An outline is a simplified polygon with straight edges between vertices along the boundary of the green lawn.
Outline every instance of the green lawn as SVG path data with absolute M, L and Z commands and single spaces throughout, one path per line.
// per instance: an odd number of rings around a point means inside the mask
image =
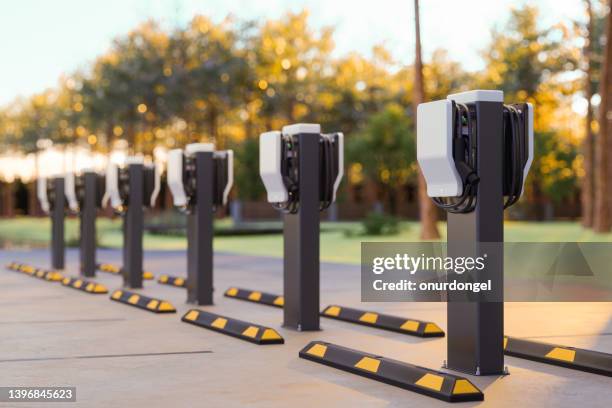
M 418 241 L 419 225 L 415 222 L 402 222 L 400 234 L 385 237 L 360 235 L 360 223 L 323 223 L 321 237 L 321 260 L 359 264 L 360 260 L 360 242 L 365 241 L 394 241 L 407 242 Z M 596 234 L 582 228 L 577 222 L 553 222 L 545 223 L 523 222 L 506 222 L 505 231 L 505 240 L 513 242 L 535 242 L 612 241 L 612 234 Z M 46 246 L 49 240 L 50 222 L 49 218 L 17 218 L 0 220 L 0 243 L 6 246 L 15 245 Z M 214 242 L 215 250 L 256 255 L 282 256 L 282 235 L 239 236 L 227 236 L 217 237 Z M 102 247 L 119 248 L 122 243 L 120 220 L 100 219 L 97 222 L 99 242 Z M 186 239 L 182 237 L 145 234 L 144 244 L 146 249 L 168 250 L 186 248 Z M 74 246 L 78 240 L 78 222 L 74 217 L 66 220 L 66 241 Z M 445 233 L 445 224 L 440 222 L 440 232 Z M 219 223 L 227 225 L 230 221 L 224 220 Z M 347 230 L 353 233 L 347 235 Z

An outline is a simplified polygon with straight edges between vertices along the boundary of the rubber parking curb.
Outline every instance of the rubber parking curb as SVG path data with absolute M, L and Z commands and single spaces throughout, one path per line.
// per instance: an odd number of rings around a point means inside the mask
M 108 293 L 108 289 L 102 284 L 96 282 L 90 281 L 84 279 L 78 278 L 65 277 L 62 281 L 62 285 L 69 287 L 93 294 L 104 294 Z
M 174 313 L 177 311 L 172 304 L 164 300 L 149 297 L 125 290 L 115 290 L 109 298 L 112 300 L 132 306 L 155 313 Z
M 612 354 L 577 348 L 557 345 L 510 337 L 504 337 L 504 353 L 509 356 L 521 358 L 539 362 L 597 374 L 612 377 Z
M 444 337 L 445 333 L 436 323 L 378 313 L 376 312 L 366 311 L 335 305 L 329 305 L 321 312 L 321 316 L 334 319 L 395 332 L 421 337 Z
M 284 297 L 280 295 L 277 295 L 263 292 L 243 289 L 235 287 L 231 287 L 225 291 L 224 296 L 231 298 L 247 301 L 280 308 L 283 308 L 284 304 Z
M 260 345 L 275 344 L 283 344 L 284 340 L 277 331 L 271 328 L 235 319 L 196 309 L 191 309 L 180 319 L 184 322 L 211 330 Z
M 12 262 L 6 266 L 8 269 L 23 273 L 47 281 L 56 282 L 60 281 L 64 278 L 61 272 L 51 270 L 47 270 L 40 268 L 35 267 L 30 265 Z
M 97 270 L 103 272 L 109 273 L 117 275 L 121 275 L 122 273 L 122 269 L 120 266 L 112 264 L 105 263 L 101 263 L 96 265 Z M 147 271 L 143 271 L 143 279 L 148 280 L 153 280 L 155 275 L 151 272 Z
M 320 341 L 312 341 L 299 352 L 299 357 L 391 385 L 448 402 L 484 401 L 484 394 L 466 378 L 426 368 L 336 345 Z
M 157 282 L 161 284 L 172 286 L 180 288 L 186 288 L 186 279 L 181 277 L 176 277 L 163 274 L 165 275 L 161 275 L 158 279 Z

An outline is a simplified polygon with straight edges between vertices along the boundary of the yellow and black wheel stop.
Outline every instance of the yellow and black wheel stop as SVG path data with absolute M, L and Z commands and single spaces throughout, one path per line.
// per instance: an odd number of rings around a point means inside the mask
M 273 344 L 283 344 L 284 340 L 277 331 L 271 328 L 227 317 L 196 309 L 191 309 L 180 319 L 185 322 L 244 340 L 260 345 Z
M 13 262 L 6 266 L 12 270 L 24 273 L 37 278 L 45 280 L 55 282 L 63 280 L 63 276 L 60 272 L 52 270 L 47 270 L 39 268 L 29 265 Z
M 223 294 L 227 297 L 248 301 L 265 305 L 281 308 L 284 306 L 284 297 L 282 296 L 268 293 L 237 288 L 235 286 L 230 288 Z
M 577 348 L 544 343 L 510 337 L 504 337 L 504 353 L 509 356 L 521 358 L 587 372 L 612 377 L 612 354 Z
M 21 264 L 18 270 L 21 272 L 34 276 L 38 270 L 34 267 L 29 265 L 23 264 Z
M 406 318 L 350 308 L 334 305 L 330 305 L 321 312 L 322 316 L 348 322 L 377 328 L 420 337 L 445 337 L 444 331 L 435 323 Z
M 102 264 L 97 264 L 97 269 L 102 272 L 105 272 L 117 275 L 121 275 L 123 269 L 119 266 L 112 264 L 104 263 L 100 263 Z M 147 271 L 143 271 L 143 279 L 148 280 L 153 280 L 154 276 L 152 272 Z
M 65 277 L 62 281 L 62 285 L 69 287 L 93 294 L 104 294 L 108 293 L 107 288 L 103 285 L 99 283 L 78 278 Z
M 16 262 L 12 262 L 8 264 L 7 263 L 6 268 L 13 271 L 22 272 L 24 272 L 20 269 L 26 265 L 24 265 Z
M 181 277 L 176 277 L 164 274 L 159 277 L 157 282 L 161 284 L 177 287 L 181 288 L 185 288 L 186 286 L 186 279 Z
M 177 311 L 172 304 L 164 300 L 148 297 L 132 292 L 124 290 L 117 290 L 112 293 L 110 298 L 115 301 L 136 307 L 155 313 L 174 313 Z
M 299 352 L 299 357 L 326 365 L 391 385 L 449 402 L 476 401 L 484 401 L 484 394 L 466 378 L 418 366 L 320 341 L 312 341 Z
M 34 276 L 41 279 L 54 282 L 58 282 L 63 280 L 64 276 L 59 272 L 51 270 L 37 269 L 36 269 L 34 274 L 31 276 Z
M 6 266 L 8 269 L 13 271 L 25 273 L 31 275 L 35 272 L 35 268 L 32 267 L 27 265 L 15 262 L 11 262 Z
M 97 265 L 97 269 L 102 272 L 106 272 L 116 274 L 120 274 L 122 269 L 118 266 L 111 264 L 106 263 L 102 263 Z

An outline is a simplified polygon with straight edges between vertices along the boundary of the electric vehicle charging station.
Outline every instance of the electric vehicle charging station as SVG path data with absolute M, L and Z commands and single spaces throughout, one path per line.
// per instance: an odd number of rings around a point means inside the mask
M 70 211 L 79 215 L 80 221 L 80 272 L 83 277 L 95 277 L 96 265 L 96 216 L 97 210 L 102 208 L 105 189 L 105 180 L 104 176 L 95 172 L 87 169 L 83 174 L 77 175 L 73 173 L 67 174 L 65 178 L 65 190 L 66 198 Z
M 121 215 L 123 219 L 123 266 L 122 270 L 124 286 L 131 288 L 143 288 L 143 241 L 144 219 L 144 208 L 153 208 L 160 190 L 160 175 L 156 165 L 145 165 L 140 157 L 131 157 L 126 160 L 126 165 L 121 167 L 113 163 L 108 164 L 105 179 L 105 193 L 104 202 L 112 207 L 115 213 Z
M 267 200 L 276 208 L 284 213 L 284 256 L 283 260 L 284 276 L 283 288 L 284 300 L 283 313 L 284 317 L 283 326 L 301 331 L 319 330 L 319 285 L 320 265 L 319 251 L 320 213 L 336 200 L 336 192 L 343 175 L 343 133 L 322 134 L 320 124 L 295 124 L 283 127 L 282 131 L 270 131 L 260 135 L 260 174 L 267 191 Z
M 50 179 L 43 177 L 37 178 L 37 196 L 43 211 L 51 217 L 52 226 L 51 231 L 51 267 L 55 270 L 63 270 L 65 267 L 65 232 L 64 225 L 66 201 L 65 196 L 65 181 L 64 177 L 58 176 Z
M 187 280 L 187 302 L 202 305 L 213 305 L 213 219 L 216 208 L 227 205 L 229 193 L 233 184 L 233 150 L 215 151 L 213 143 L 194 143 L 186 146 L 185 150 L 175 149 L 169 152 L 168 159 L 167 182 L 173 197 L 173 204 L 187 216 L 187 255 L 188 259 Z
M 465 299 L 461 295 L 448 293 L 447 314 L 448 319 L 447 338 L 447 368 L 476 375 L 495 375 L 504 373 L 503 234 L 503 211 L 520 199 L 533 157 L 534 148 L 533 131 L 533 106 L 527 103 L 504 105 L 502 91 L 476 90 L 449 95 L 446 100 L 419 104 L 417 116 L 417 158 L 427 183 L 427 192 L 437 205 L 448 213 L 447 224 L 448 254 L 454 256 L 482 254 L 484 243 L 495 243 L 497 250 L 488 251 L 486 268 L 477 274 L 490 280 L 496 289 L 495 302 Z

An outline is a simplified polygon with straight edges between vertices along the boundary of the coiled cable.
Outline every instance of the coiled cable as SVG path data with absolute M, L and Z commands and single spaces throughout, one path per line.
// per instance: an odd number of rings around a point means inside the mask
M 476 203 L 478 184 L 480 180 L 475 170 L 476 166 L 476 157 L 475 153 L 476 139 L 474 132 L 470 111 L 468 106 L 464 104 L 456 104 L 454 129 L 453 150 L 453 156 L 457 170 L 461 177 L 464 184 L 462 194 L 458 197 L 434 197 L 433 200 L 437 206 L 451 213 L 468 213 L 474 210 Z M 464 127 L 466 133 L 464 136 Z
M 504 109 L 505 116 L 509 121 L 510 135 L 506 134 L 507 127 L 504 125 L 504 139 L 511 138 L 511 143 L 512 149 L 510 153 L 510 162 L 504 164 L 504 172 L 510 172 L 511 177 L 509 189 L 506 200 L 504 204 L 504 210 L 517 202 L 521 195 L 523 184 L 523 159 L 526 150 L 525 139 L 521 134 L 520 129 L 522 123 L 521 116 L 521 112 L 514 106 L 505 104 Z M 504 183 L 506 178 L 504 174 Z
M 288 198 L 286 202 L 272 204 L 274 208 L 285 213 L 294 214 L 298 212 L 299 208 L 299 147 L 292 136 L 283 136 L 281 147 L 281 172 L 288 194 Z M 336 167 L 337 158 L 334 152 L 334 142 L 331 136 L 325 135 L 321 135 L 319 142 L 319 156 L 320 160 L 319 185 L 319 211 L 323 211 L 329 207 L 333 201 L 334 185 L 334 170 Z

